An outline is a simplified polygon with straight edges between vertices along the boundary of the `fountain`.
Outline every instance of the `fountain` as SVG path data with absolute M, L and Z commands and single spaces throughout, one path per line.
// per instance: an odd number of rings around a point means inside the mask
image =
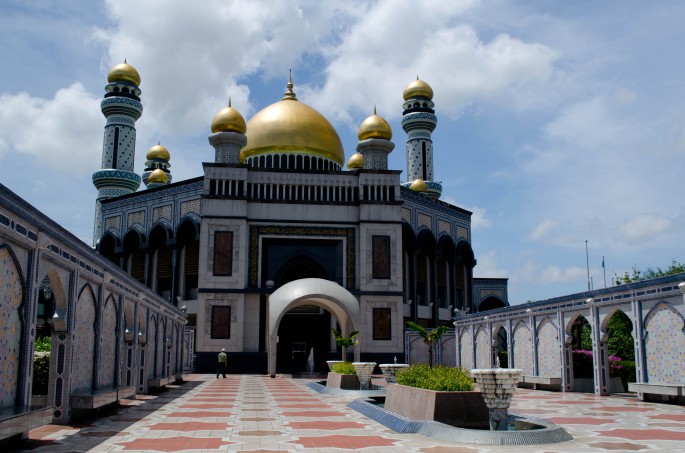
M 375 362 L 353 362 L 356 374 L 360 384 L 360 390 L 369 390 L 370 379 L 376 364 Z
M 472 369 L 471 373 L 480 389 L 484 401 L 489 410 L 490 429 L 496 431 L 504 431 L 508 430 L 508 409 L 510 405 L 513 393 L 518 384 L 522 370 L 518 369 L 495 368 L 493 369 Z
M 307 373 L 310 375 L 314 374 L 314 348 L 312 347 L 309 354 L 307 361 L 306 368 L 307 366 Z
M 379 366 L 385 378 L 387 383 L 396 383 L 396 373 L 402 369 L 410 367 L 408 364 L 401 364 L 396 362 L 391 364 L 380 364 Z

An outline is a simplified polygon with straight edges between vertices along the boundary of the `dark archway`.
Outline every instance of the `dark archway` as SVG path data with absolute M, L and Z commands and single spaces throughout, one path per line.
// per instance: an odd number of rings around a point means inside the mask
M 494 296 L 489 296 L 480 302 L 478 309 L 479 312 L 491 310 L 499 308 L 502 308 L 506 306 L 504 302 L 498 297 Z

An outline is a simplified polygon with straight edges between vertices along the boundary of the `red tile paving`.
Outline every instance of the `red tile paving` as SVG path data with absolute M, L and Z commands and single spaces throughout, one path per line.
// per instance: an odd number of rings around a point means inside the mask
M 188 450 L 219 449 L 222 445 L 229 445 L 235 442 L 225 441 L 219 438 L 211 438 L 189 437 L 182 436 L 178 437 L 171 437 L 155 439 L 146 439 L 148 438 L 139 439 L 129 442 L 117 443 L 123 446 L 125 450 L 161 451 L 166 452 L 174 452 Z
M 681 432 L 669 430 L 657 429 L 616 429 L 608 431 L 600 431 L 600 434 L 609 437 L 618 437 L 633 440 L 664 440 L 685 441 L 685 432 Z
M 550 417 L 549 420 L 556 424 L 563 425 L 567 424 L 578 425 L 593 425 L 608 424 L 615 423 L 614 419 L 607 419 L 588 417 Z
M 354 450 L 371 447 L 376 447 L 391 446 L 395 445 L 396 440 L 386 438 L 378 436 L 359 436 L 337 435 L 329 435 L 331 436 L 311 437 L 301 438 L 291 442 L 300 444 L 306 448 L 331 448 L 350 449 Z
M 167 415 L 167 417 L 172 417 L 195 418 L 208 418 L 225 417 L 229 417 L 233 413 L 224 411 L 179 411 Z
M 317 430 L 330 430 L 353 429 L 358 428 L 362 429 L 366 426 L 362 423 L 356 422 L 345 422 L 323 421 L 315 421 L 311 422 L 290 422 L 286 425 L 293 429 L 298 430 L 316 429 Z
M 648 453 L 681 451 L 685 434 L 685 413 L 682 406 L 646 403 L 627 397 L 598 397 L 588 394 L 550 392 L 520 389 L 514 394 L 511 413 L 546 417 L 564 427 L 576 438 L 572 441 L 545 446 L 515 447 L 492 445 L 461 445 L 433 439 L 417 434 L 400 434 L 348 408 L 347 404 L 359 395 L 319 394 L 305 386 L 311 380 L 236 374 L 217 381 L 213 375 L 191 375 L 185 378 L 190 384 L 172 388 L 166 392 L 129 401 L 111 416 L 95 418 L 93 423 L 68 426 L 50 425 L 30 432 L 30 440 L 22 442 L 20 450 L 48 452 L 59 451 L 185 451 L 191 449 L 210 451 L 226 450 L 259 453 L 290 451 L 344 452 L 366 448 L 368 453 L 491 453 L 532 452 L 579 453 L 605 451 L 641 451 Z
M 165 422 L 161 423 L 157 423 L 145 426 L 151 430 L 164 430 L 184 432 L 215 430 L 224 430 L 228 427 L 231 427 L 225 422 L 196 422 L 174 423 L 168 423 Z

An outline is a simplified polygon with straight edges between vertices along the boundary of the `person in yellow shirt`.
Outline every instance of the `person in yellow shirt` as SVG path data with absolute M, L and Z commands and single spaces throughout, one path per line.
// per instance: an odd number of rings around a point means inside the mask
M 227 355 L 225 352 L 225 348 L 222 348 L 221 352 L 218 355 L 218 364 L 217 373 L 216 377 L 219 378 L 219 374 L 223 374 L 223 378 L 226 378 L 227 361 Z

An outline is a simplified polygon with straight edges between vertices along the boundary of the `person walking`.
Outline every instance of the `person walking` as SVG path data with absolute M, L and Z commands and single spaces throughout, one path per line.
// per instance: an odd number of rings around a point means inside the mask
M 226 378 L 227 359 L 227 355 L 225 352 L 225 348 L 222 348 L 221 352 L 218 355 L 218 365 L 216 377 L 219 378 L 219 374 L 223 374 L 223 378 Z

